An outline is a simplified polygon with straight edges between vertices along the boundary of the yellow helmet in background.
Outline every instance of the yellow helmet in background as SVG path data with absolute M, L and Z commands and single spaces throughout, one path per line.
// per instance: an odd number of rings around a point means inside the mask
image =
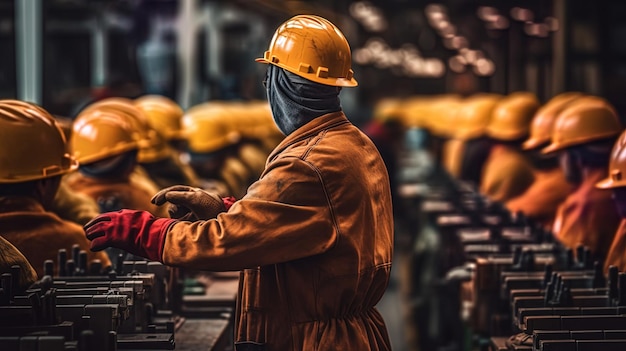
M 400 111 L 401 120 L 403 121 L 403 125 L 407 128 L 420 128 L 425 126 L 425 121 L 428 115 L 428 109 L 430 97 L 422 96 L 412 96 L 405 100 Z
M 456 95 L 442 95 L 440 96 L 433 97 L 431 101 L 427 103 L 426 112 L 426 118 L 423 120 L 425 125 L 433 135 L 445 138 L 449 138 L 453 137 L 455 130 L 457 113 L 462 103 L 461 97 Z
M 165 159 L 170 156 L 171 151 L 165 139 L 156 129 L 151 126 L 149 121 L 143 111 L 134 105 L 133 101 L 126 98 L 114 97 L 101 100 L 86 107 L 79 115 L 79 117 L 84 113 L 90 113 L 94 111 L 103 111 L 110 110 L 117 111 L 118 118 L 126 118 L 131 125 L 147 142 L 143 143 L 138 155 L 138 161 L 141 163 L 150 163 Z
M 143 112 L 151 125 L 154 128 L 167 140 L 178 140 L 185 139 L 181 123 L 184 112 L 178 104 L 169 98 L 159 95 L 146 95 L 134 100 L 134 104 Z
M 373 119 L 381 122 L 385 122 L 391 120 L 396 120 L 398 121 L 402 119 L 403 107 L 404 100 L 399 98 L 392 98 L 388 97 L 380 100 L 375 104 L 373 111 Z
M 465 99 L 462 103 L 457 112 L 456 122 L 454 126 L 455 130 L 454 136 L 459 139 L 466 140 L 477 138 L 485 135 L 487 126 L 489 125 L 493 112 L 497 104 L 503 96 L 496 94 L 476 94 Z
M 622 132 L 614 146 L 611 153 L 608 171 L 608 177 L 596 184 L 596 187 L 602 189 L 611 189 L 626 186 L 626 132 Z
M 122 117 L 123 113 L 115 110 L 94 110 L 80 113 L 73 126 L 71 142 L 71 147 L 74 153 L 81 164 L 89 164 L 95 162 L 133 150 L 138 150 L 147 144 L 148 140 L 143 137 L 129 121 L 129 119 Z
M 351 52 L 347 40 L 339 29 L 329 21 L 321 17 L 313 15 L 297 15 L 288 20 L 278 27 L 273 36 L 268 49 L 264 54 L 263 58 L 256 58 L 257 62 L 272 64 L 311 81 L 327 85 L 345 87 L 353 87 L 359 85 L 353 77 L 353 71 L 351 67 Z
M 622 132 L 623 127 L 613 106 L 606 100 L 598 97 L 590 96 L 586 96 L 578 99 L 576 102 L 569 105 L 559 114 L 554 124 L 551 140 L 551 144 L 541 151 L 545 154 L 603 139 L 609 138 L 618 135 Z
M 182 122 L 184 130 L 188 137 L 188 147 L 190 151 L 197 153 L 212 153 L 234 144 L 240 140 L 240 136 L 238 132 L 231 129 L 231 125 L 227 119 L 231 116 L 225 106 L 220 103 L 209 102 L 194 106 L 187 111 L 183 117 Z
M 567 92 L 555 96 L 539 109 L 533 118 L 530 128 L 530 137 L 523 143 L 522 147 L 527 150 L 539 148 L 550 142 L 553 126 L 558 114 L 562 111 L 571 103 L 584 95 L 582 93 L 574 92 Z
M 64 174 L 78 168 L 78 161 L 67 152 L 66 140 L 60 127 L 53 117 L 42 108 L 34 104 L 16 100 L 0 100 L 0 139 L 4 146 L 1 153 L 2 165 L 0 169 L 0 183 L 17 183 L 47 178 Z
M 539 101 L 533 93 L 527 92 L 515 92 L 505 97 L 499 102 L 494 110 L 490 121 L 486 129 L 486 134 L 495 140 L 511 141 L 526 137 L 529 133 L 530 125 L 532 119 L 540 105 Z

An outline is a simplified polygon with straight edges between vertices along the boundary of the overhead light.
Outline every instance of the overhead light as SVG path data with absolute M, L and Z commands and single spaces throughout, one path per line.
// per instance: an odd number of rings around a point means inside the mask
M 351 4 L 349 8 L 349 12 L 351 16 L 361 23 L 365 29 L 371 32 L 381 32 L 387 29 L 387 23 L 381 10 L 373 5 L 367 1 L 359 1 Z
M 460 55 L 455 55 L 448 60 L 448 65 L 453 72 L 457 73 L 461 73 L 465 72 L 467 63 L 464 57 Z
M 490 60 L 485 58 L 480 58 L 475 62 L 473 70 L 477 75 L 482 76 L 488 76 L 492 75 L 495 71 L 495 67 L 494 62 Z
M 515 7 L 511 9 L 510 13 L 512 18 L 517 21 L 524 22 L 533 21 L 534 17 L 534 15 L 532 11 L 528 9 L 517 7 Z
M 496 8 L 488 6 L 480 6 L 477 11 L 477 14 L 480 19 L 484 21 L 489 22 L 495 21 L 496 16 L 499 14 L 498 10 Z

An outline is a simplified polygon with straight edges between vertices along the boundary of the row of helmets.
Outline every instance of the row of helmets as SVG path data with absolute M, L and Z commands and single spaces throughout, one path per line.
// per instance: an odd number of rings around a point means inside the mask
M 130 150 L 137 149 L 139 162 L 144 163 L 156 162 L 171 156 L 172 150 L 167 143 L 178 140 L 187 140 L 189 151 L 200 153 L 214 152 L 238 142 L 242 138 L 264 141 L 271 139 L 269 143 L 275 146 L 279 131 L 275 126 L 267 103 L 255 102 L 212 102 L 195 106 L 185 112 L 173 101 L 163 96 L 147 95 L 134 100 L 123 98 L 108 98 L 89 105 L 78 115 L 73 124 L 71 136 L 71 147 L 80 163 L 87 164 Z
M 182 125 L 187 134 L 189 150 L 198 153 L 210 153 L 237 143 L 243 139 L 259 141 L 270 150 L 277 145 L 284 136 L 277 127 L 273 120 L 269 104 L 265 101 L 247 101 L 246 102 L 230 101 L 211 101 L 194 106 L 187 110 L 182 119 Z
M 543 151 L 552 152 L 579 143 L 603 138 L 615 133 L 616 128 L 621 131 L 619 120 L 613 107 L 604 99 L 575 92 L 569 92 L 557 95 L 542 106 L 534 94 L 526 92 L 516 92 L 505 96 L 494 94 L 478 94 L 465 98 L 456 95 L 420 96 L 403 99 L 387 99 L 379 101 L 374 111 L 374 118 L 383 120 L 395 119 L 407 128 L 426 128 L 434 135 L 444 138 L 466 140 L 486 136 L 497 140 L 512 141 L 529 137 L 523 144 L 523 149 L 533 149 L 545 146 L 552 141 L 552 145 Z M 572 124 L 572 118 L 577 118 L 581 120 L 573 130 L 566 128 L 552 128 L 562 114 L 561 123 Z M 553 134 L 553 129 L 559 132 Z M 592 119 L 588 115 L 593 113 Z

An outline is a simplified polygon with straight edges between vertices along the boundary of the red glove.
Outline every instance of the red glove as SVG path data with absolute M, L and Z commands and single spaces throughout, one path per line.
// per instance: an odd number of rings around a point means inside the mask
M 228 211 L 233 204 L 237 201 L 235 197 L 231 196 L 226 197 L 222 198 L 223 203 L 226 211 Z
M 126 251 L 132 254 L 144 257 L 154 261 L 161 261 L 165 237 L 168 229 L 177 220 L 164 218 L 157 218 L 145 211 L 127 210 L 122 210 L 115 212 L 109 212 L 100 215 L 85 225 L 84 228 L 87 237 L 91 242 L 91 251 L 99 251 L 109 247 L 115 247 Z

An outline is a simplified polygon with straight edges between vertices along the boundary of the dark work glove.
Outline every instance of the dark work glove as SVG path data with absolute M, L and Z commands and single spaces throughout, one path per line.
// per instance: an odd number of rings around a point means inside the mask
M 220 213 L 228 210 L 234 201 L 234 198 L 228 197 L 223 199 L 218 195 L 199 188 L 181 185 L 177 185 L 162 190 L 155 195 L 151 200 L 152 203 L 159 206 L 169 201 L 170 205 L 168 210 L 171 218 L 190 221 L 203 220 L 214 218 Z
M 166 233 L 169 228 L 177 220 L 164 218 L 158 218 L 145 211 L 125 210 L 121 210 L 116 212 L 109 212 L 100 215 L 85 225 L 84 228 L 87 238 L 91 241 L 91 251 L 99 251 L 111 247 L 119 248 L 132 254 L 150 259 L 154 261 L 161 261 L 163 247 Z

